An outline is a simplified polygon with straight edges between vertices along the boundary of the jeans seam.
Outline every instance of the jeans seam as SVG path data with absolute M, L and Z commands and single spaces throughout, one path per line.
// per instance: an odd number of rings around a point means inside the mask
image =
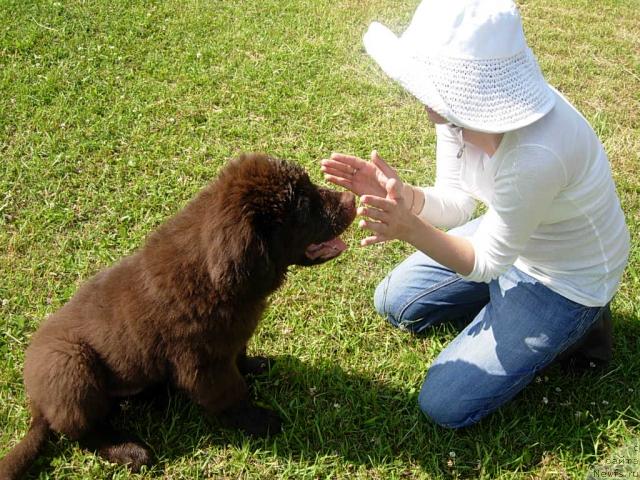
M 604 312 L 605 307 L 601 307 L 600 309 L 592 319 L 589 325 L 585 327 L 583 332 L 571 341 L 569 340 L 577 330 L 577 326 L 582 325 L 585 318 L 590 312 L 591 308 L 584 308 L 583 313 L 580 315 L 579 322 L 576 322 L 576 327 L 571 331 L 571 335 L 568 338 L 564 343 L 561 350 L 556 354 L 556 357 L 561 354 L 569 348 L 583 336 L 596 321 L 598 321 L 601 316 Z
M 387 302 L 388 292 L 391 281 L 391 276 L 393 272 L 390 272 L 388 276 L 384 279 L 385 284 L 383 290 L 382 305 L 382 309 L 381 307 L 382 312 L 387 312 Z
M 442 288 L 462 279 L 459 275 L 454 275 L 442 281 L 415 295 L 407 301 L 400 311 L 398 315 L 397 322 L 400 324 L 411 324 L 421 320 L 421 318 L 405 322 L 402 321 L 402 318 L 407 309 L 413 304 L 420 299 Z M 386 301 L 386 295 L 385 298 Z

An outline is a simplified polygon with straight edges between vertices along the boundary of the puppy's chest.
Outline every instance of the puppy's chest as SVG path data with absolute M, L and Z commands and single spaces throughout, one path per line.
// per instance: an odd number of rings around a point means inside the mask
M 175 332 L 176 336 L 175 340 L 191 346 L 204 345 L 211 345 L 217 349 L 226 345 L 233 347 L 237 344 L 244 344 L 251 336 L 255 330 L 263 312 L 265 306 L 252 306 L 248 308 L 220 308 L 215 310 L 209 315 L 187 320 L 181 323 L 179 327 Z

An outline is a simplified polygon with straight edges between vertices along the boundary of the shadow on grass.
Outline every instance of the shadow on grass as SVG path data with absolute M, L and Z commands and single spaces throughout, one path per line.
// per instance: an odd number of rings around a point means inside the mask
M 149 473 L 160 474 L 166 467 L 179 459 L 187 460 L 198 451 L 207 451 L 228 445 L 249 450 L 259 464 L 261 458 L 276 458 L 299 465 L 333 464 L 340 463 L 342 467 L 397 468 L 398 472 L 418 466 L 421 470 L 436 477 L 449 474 L 470 477 L 482 475 L 492 477 L 500 472 L 532 470 L 550 460 L 547 452 L 562 452 L 563 461 L 577 465 L 594 462 L 594 439 L 615 444 L 626 431 L 616 421 L 622 419 L 631 427 L 637 427 L 640 409 L 640 396 L 630 390 L 640 384 L 639 326 L 634 319 L 615 317 L 616 355 L 608 370 L 577 375 L 570 374 L 552 366 L 508 404 L 475 426 L 460 430 L 448 430 L 437 426 L 422 416 L 417 404 L 419 385 L 391 385 L 364 375 L 346 371 L 330 362 L 310 365 L 288 356 L 279 357 L 269 374 L 253 380 L 253 390 L 258 402 L 269 405 L 280 413 L 284 421 L 282 433 L 267 439 L 248 439 L 236 432 L 223 430 L 205 420 L 200 411 L 179 393 L 171 393 L 168 405 L 129 404 L 118 423 L 132 427 L 155 450 L 158 462 Z M 48 470 L 52 457 L 69 454 L 69 449 L 78 448 L 70 442 L 62 440 L 49 444 L 32 475 Z

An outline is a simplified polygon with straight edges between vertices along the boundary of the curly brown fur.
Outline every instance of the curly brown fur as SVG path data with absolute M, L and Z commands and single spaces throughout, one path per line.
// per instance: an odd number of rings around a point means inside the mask
M 316 187 L 299 166 L 258 154 L 245 155 L 227 165 L 216 179 L 182 210 L 153 233 L 139 251 L 89 279 L 65 305 L 46 320 L 33 337 L 25 358 L 24 379 L 34 423 L 25 438 L 0 463 L 0 479 L 18 478 L 37 455 L 50 430 L 80 440 L 112 461 L 129 464 L 134 470 L 150 461 L 149 451 L 135 441 L 117 435 L 103 424 L 116 398 L 134 394 L 150 386 L 165 382 L 186 392 L 209 415 L 221 416 L 224 424 L 240 428 L 250 434 L 263 435 L 281 428 L 276 414 L 249 404 L 247 387 L 237 365 L 265 307 L 267 296 L 281 285 L 289 265 L 321 263 L 307 259 L 304 252 L 310 244 L 324 242 L 340 234 L 352 222 L 355 215 L 354 196 Z

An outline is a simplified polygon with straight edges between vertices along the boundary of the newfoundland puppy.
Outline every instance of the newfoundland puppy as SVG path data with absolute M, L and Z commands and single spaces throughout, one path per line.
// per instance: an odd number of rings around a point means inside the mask
M 19 478 L 32 463 L 51 432 L 62 433 L 112 461 L 138 469 L 152 460 L 149 450 L 137 440 L 114 431 L 107 418 L 111 408 L 121 397 L 134 395 L 160 383 L 181 389 L 208 414 L 219 418 L 222 424 L 259 436 L 279 431 L 281 422 L 274 412 L 251 404 L 242 372 L 253 366 L 245 356 L 246 346 L 266 306 L 266 297 L 280 286 L 290 265 L 313 265 L 337 256 L 346 246 L 338 237 L 355 218 L 355 196 L 317 187 L 300 166 L 260 154 L 248 154 L 230 162 L 215 180 L 178 213 L 154 232 L 139 251 L 89 279 L 62 308 L 50 316 L 33 336 L 25 357 L 24 380 L 32 417 L 29 432 L 0 463 L 0 480 Z

